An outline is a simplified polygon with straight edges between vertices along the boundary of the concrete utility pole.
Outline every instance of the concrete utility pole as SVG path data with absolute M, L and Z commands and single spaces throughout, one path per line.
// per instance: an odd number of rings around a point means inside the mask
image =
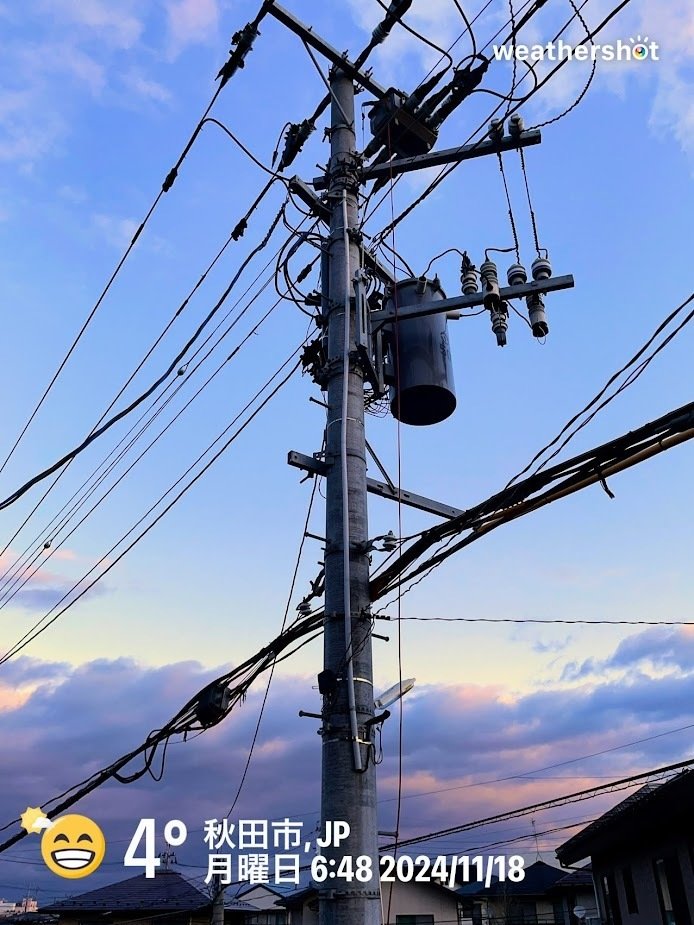
M 365 745 L 371 735 L 364 723 L 374 715 L 369 607 L 369 572 L 363 372 L 356 361 L 354 275 L 359 266 L 359 248 L 352 233 L 357 225 L 357 178 L 353 80 L 335 68 L 330 74 L 331 102 L 331 156 L 328 170 L 330 219 L 329 272 L 322 280 L 327 341 L 326 510 L 324 665 L 332 691 L 324 696 L 322 736 L 322 792 L 321 815 L 323 823 L 347 822 L 351 834 L 340 846 L 322 849 L 333 872 L 337 872 L 342 858 L 370 857 L 372 862 L 372 879 L 367 883 L 337 875 L 319 886 L 319 925 L 379 925 L 381 918 L 377 837 L 375 768 Z

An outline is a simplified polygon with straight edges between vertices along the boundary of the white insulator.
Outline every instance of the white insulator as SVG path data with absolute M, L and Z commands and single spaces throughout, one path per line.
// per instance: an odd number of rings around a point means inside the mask
M 504 119 L 492 119 L 490 123 L 489 136 L 494 140 L 501 140 L 504 135 Z
M 524 122 L 522 116 L 517 113 L 511 116 L 509 120 L 509 134 L 514 137 L 520 136 L 524 129 Z
M 514 286 L 523 284 L 527 282 L 527 273 L 524 267 L 519 264 L 513 264 L 508 269 L 507 274 L 507 278 L 509 286 Z
M 532 262 L 531 269 L 533 280 L 544 280 L 551 277 L 552 273 L 551 263 L 547 257 L 538 257 Z
M 465 272 L 461 273 L 461 285 L 463 294 L 468 295 L 472 295 L 479 291 L 479 275 L 475 267 L 471 265 Z

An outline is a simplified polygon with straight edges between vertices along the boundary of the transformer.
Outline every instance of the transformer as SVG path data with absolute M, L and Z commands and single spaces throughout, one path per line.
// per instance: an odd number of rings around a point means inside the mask
M 388 335 L 392 372 L 390 405 L 393 416 L 405 424 L 424 426 L 438 423 L 449 417 L 456 408 L 456 400 L 447 325 L 446 312 L 399 321 L 389 326 Z M 410 278 L 398 282 L 394 293 L 389 296 L 385 307 L 394 309 L 396 297 L 398 309 L 445 300 L 445 295 L 438 281 Z

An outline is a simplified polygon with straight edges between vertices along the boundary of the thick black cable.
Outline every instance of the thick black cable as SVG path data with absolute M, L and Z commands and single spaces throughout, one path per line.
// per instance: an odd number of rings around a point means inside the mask
M 453 67 L 453 60 L 449 52 L 439 46 L 427 37 L 405 22 L 404 17 L 400 17 L 397 22 L 402 28 L 421 42 L 436 51 L 441 55 L 439 62 L 448 58 L 448 67 Z M 466 17 L 456 0 L 454 0 L 465 17 L 467 27 L 474 43 L 474 37 Z M 375 0 L 384 11 L 388 11 L 388 5 L 382 0 Z
M 539 129 L 556 123 L 572 112 L 583 100 L 591 86 L 597 70 L 597 57 L 592 56 L 592 65 L 590 73 L 586 83 L 581 91 L 573 102 L 559 114 L 533 126 L 532 129 Z M 593 45 L 592 36 L 589 28 L 574 0 L 568 0 L 571 6 L 584 29 L 592 47 Z M 584 6 L 586 1 L 581 5 Z
M 29 545 L 20 558 L 21 561 L 35 542 L 40 544 L 28 564 L 18 566 L 15 562 L 3 576 L 0 597 L 0 610 L 7 602 L 1 602 L 7 591 L 7 583 L 11 585 L 16 582 L 19 570 L 24 575 L 45 548 L 44 540 L 47 535 L 52 551 L 47 558 L 51 557 L 57 548 L 65 542 L 65 537 L 58 546 L 54 546 L 57 535 L 109 475 L 112 470 L 162 412 L 180 390 L 242 318 L 268 285 L 269 279 L 250 300 L 203 358 L 190 372 L 186 372 L 186 379 L 173 379 L 116 445 L 48 523 L 33 542 Z M 152 418 L 144 426 L 137 435 L 107 468 L 97 481 L 60 521 L 61 516 L 69 506 L 100 470 L 125 442 L 177 382 L 177 386 Z M 191 356 L 186 365 L 186 369 L 198 356 L 245 297 L 255 285 L 277 255 L 275 254 L 266 264 L 251 283 Z M 8 582 L 6 578 L 12 569 L 16 569 L 15 574 Z M 35 570 L 27 580 L 34 576 Z M 16 589 L 11 597 L 20 589 Z
M 597 404 L 612 384 L 642 356 L 658 336 L 682 310 L 694 300 L 694 292 L 685 300 L 661 322 L 645 344 L 616 372 L 611 376 L 599 392 L 577 413 L 567 422 L 553 439 L 538 451 L 528 464 L 507 483 L 507 488 L 511 486 L 531 469 L 536 462 L 550 449 L 558 443 L 564 435 L 583 415 Z M 685 317 L 684 322 L 678 326 L 673 335 L 679 332 L 692 318 L 692 313 Z M 658 353 L 671 340 L 671 336 L 657 349 Z M 557 454 L 553 453 L 550 459 Z
M 174 313 L 167 324 L 110 403 L 92 429 L 91 434 L 97 429 L 137 375 L 162 341 L 177 319 L 182 314 L 197 291 L 235 238 L 233 231 L 205 269 L 197 282 Z M 7 550 L 54 488 L 68 469 L 70 464 L 69 462 L 58 474 L 8 541 L 0 552 L 0 560 Z M 249 219 L 271 187 L 274 181 L 271 180 L 263 189 L 251 205 L 239 224 L 246 225 Z M 16 567 L 16 562 L 0 576 L 0 582 L 4 582 L 10 570 Z M 20 557 L 21 560 L 28 550 L 24 550 Z
M 267 244 L 279 221 L 286 204 L 285 202 L 274 218 L 263 240 L 250 253 L 216 303 L 194 333 L 167 368 L 144 392 L 93 432 L 80 444 L 53 464 L 33 477 L 0 503 L 0 511 L 14 503 L 36 484 L 49 476 L 83 451 L 93 442 L 119 421 L 129 414 L 150 396 L 171 374 L 183 359 L 190 348 L 196 341 L 217 312 L 221 307 L 250 262 Z
M 459 162 L 444 166 L 436 177 L 429 185 L 395 220 L 395 225 L 399 224 L 445 180 L 463 162 Z M 514 112 L 544 86 L 567 62 L 569 58 L 563 58 L 533 89 L 507 112 L 507 116 Z M 596 28 L 590 31 L 586 38 L 578 44 L 583 45 L 587 41 L 591 40 L 632 0 L 622 0 L 602 21 Z M 460 148 L 466 145 L 487 123 L 487 118 L 478 128 L 474 130 Z M 392 222 L 380 231 L 377 237 L 381 238 L 386 236 L 391 230 Z M 576 16 L 575 12 L 558 34 L 559 36 Z M 503 104 L 503 100 L 493 111 L 489 118 L 493 117 Z M 485 140 L 483 136 L 476 144 L 480 144 Z M 527 74 L 521 77 L 520 84 Z
M 600 794 L 634 786 L 651 778 L 686 769 L 694 765 L 694 758 L 630 776 L 604 784 L 563 795 L 555 798 L 504 812 L 445 829 L 401 841 L 401 847 L 408 846 L 489 825 L 495 822 L 526 816 L 535 812 L 589 799 Z M 387 845 L 380 849 L 384 851 L 390 850 L 391 846 Z
M 57 544 L 52 543 L 50 555 L 30 574 L 25 575 L 32 563 L 27 568 L 20 578 L 21 582 L 18 587 L 13 587 L 8 597 L 7 590 L 0 597 L 0 609 L 6 606 L 22 589 L 46 563 L 70 538 L 130 473 L 187 410 L 224 368 L 251 339 L 279 304 L 278 299 L 266 312 L 230 354 L 226 357 L 150 443 L 138 455 L 104 493 Z M 143 435 L 176 396 L 185 383 L 181 381 L 177 387 L 112 463 L 106 471 L 70 512 L 58 529 L 62 529 L 98 489 L 118 463 Z M 197 371 L 240 319 L 239 315 L 193 370 L 191 376 Z M 251 301 L 244 311 L 258 298 L 269 284 L 269 279 Z M 152 409 L 153 404 L 136 423 L 135 428 Z M 41 552 L 41 546 L 34 560 Z
M 226 81 L 218 86 L 191 135 L 176 163 L 165 179 L 162 186 L 136 231 L 102 291 L 38 402 L 5 459 L 0 466 L 0 473 L 3 471 L 46 399 L 97 312 L 135 245 L 165 193 L 170 190 L 177 176 L 179 169 L 196 140 Z
M 110 560 L 110 556 L 117 548 L 163 501 L 228 432 L 272 381 L 301 349 L 305 342 L 299 346 L 231 422 L 188 468 L 139 519 L 100 559 L 31 629 L 0 658 L 0 666 L 23 649 L 43 632 L 76 603 L 132 549 L 140 542 L 221 456 L 301 366 L 301 361 L 297 362 L 292 369 L 202 468 L 181 490 L 174 498 L 136 538 L 114 559 Z M 107 559 L 107 567 L 49 620 L 47 619 L 73 591 Z

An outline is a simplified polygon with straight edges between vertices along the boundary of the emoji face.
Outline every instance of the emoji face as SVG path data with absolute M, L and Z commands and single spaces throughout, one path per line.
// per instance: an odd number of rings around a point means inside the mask
M 104 857 L 106 845 L 104 836 L 99 826 L 88 817 L 77 814 L 69 814 L 56 819 L 53 825 L 45 831 L 41 841 L 41 852 L 45 863 L 52 872 L 64 878 L 73 879 L 86 877 L 98 869 Z

